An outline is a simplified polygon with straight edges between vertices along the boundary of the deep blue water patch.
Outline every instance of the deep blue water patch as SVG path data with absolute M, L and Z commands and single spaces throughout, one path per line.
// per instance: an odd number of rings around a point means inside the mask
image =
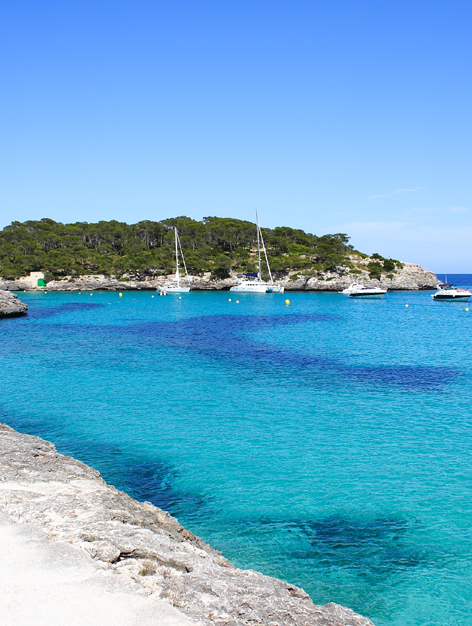
M 426 551 L 414 543 L 409 535 L 412 530 L 412 520 L 390 516 L 361 519 L 334 515 L 324 519 L 301 522 L 300 527 L 307 536 L 312 547 L 311 558 L 317 559 L 326 567 L 341 567 L 355 570 L 376 580 L 391 576 L 391 571 L 414 567 L 425 566 L 429 563 Z
M 192 510 L 194 515 L 198 515 L 208 509 L 211 500 L 208 496 L 204 497 L 198 494 L 193 494 L 175 489 L 173 483 L 177 477 L 179 471 L 174 467 L 161 461 L 152 461 L 148 459 L 143 459 L 139 461 L 136 459 L 131 462 L 126 463 L 119 475 L 119 488 L 141 502 L 147 501 L 169 512 L 173 515 L 179 517 L 183 510 Z M 112 472 L 116 483 L 116 473 Z
M 177 467 L 166 461 L 147 458 L 141 454 L 132 454 L 121 446 L 77 437 L 70 438 L 66 425 L 56 424 L 51 428 L 48 420 L 38 417 L 26 417 L 8 412 L 0 405 L 0 421 L 21 433 L 37 436 L 48 441 L 53 441 L 58 452 L 77 459 L 99 471 L 106 482 L 125 492 L 132 497 L 141 502 L 147 501 L 175 516 L 179 516 L 182 511 L 189 508 L 197 515 L 207 509 L 212 498 L 175 489 L 174 483 L 179 473 Z
M 257 316 L 253 315 L 201 316 L 182 320 L 153 323 L 134 323 L 123 326 L 90 326 L 86 324 L 55 324 L 53 328 L 80 336 L 85 333 L 103 336 L 124 335 L 133 337 L 148 344 L 153 340 L 179 350 L 192 351 L 213 359 L 230 361 L 232 365 L 253 369 L 256 373 L 260 368 L 270 366 L 276 375 L 289 370 L 305 384 L 321 384 L 317 377 L 321 372 L 327 375 L 338 374 L 373 385 L 397 386 L 414 391 L 437 391 L 457 380 L 460 372 L 458 367 L 425 365 L 371 366 L 365 367 L 347 364 L 340 359 L 335 359 L 320 355 L 304 354 L 297 351 L 271 345 L 252 339 L 251 333 L 290 325 L 333 322 L 339 316 L 324 314 Z M 44 319 L 75 311 L 85 311 L 105 307 L 100 303 L 68 303 L 63 305 L 37 309 L 31 316 L 32 320 Z
M 423 391 L 435 391 L 455 381 L 459 374 L 458 368 L 435 366 L 411 366 L 405 365 L 391 366 L 363 367 L 347 365 L 338 359 L 310 355 L 269 345 L 253 339 L 246 333 L 282 326 L 311 323 L 330 323 L 338 316 L 322 314 L 300 315 L 246 316 L 208 316 L 155 324 L 139 324 L 123 328 L 123 332 L 133 334 L 147 341 L 152 337 L 179 349 L 192 350 L 215 359 L 231 360 L 231 363 L 255 369 L 269 365 L 291 370 L 309 383 L 310 375 L 322 371 L 328 373 L 340 374 L 369 383 L 404 387 L 410 390 Z
M 37 321 L 46 319 L 72 312 L 86 312 L 95 309 L 99 309 L 105 307 L 106 305 L 99 303 L 67 303 L 54 306 L 48 306 L 44 303 L 36 303 L 30 306 L 26 316 L 22 316 L 19 318 L 5 318 L 5 321 L 9 319 L 10 321 L 27 323 L 30 321 Z
M 288 547 L 291 559 L 310 560 L 318 569 L 335 571 L 341 568 L 348 570 L 355 575 L 369 578 L 376 583 L 383 584 L 389 579 L 395 570 L 398 574 L 411 568 L 437 566 L 446 556 L 438 550 L 434 551 L 421 544 L 421 534 L 425 529 L 415 520 L 397 516 L 381 516 L 359 518 L 354 516 L 331 515 L 325 518 L 311 520 L 300 518 L 272 519 L 265 517 L 243 522 L 232 532 L 250 535 L 270 535 L 275 538 L 285 534 L 284 546 Z
M 458 368 L 434 366 L 414 366 L 402 365 L 400 366 L 354 367 L 345 368 L 340 366 L 339 372 L 347 374 L 368 383 L 378 383 L 386 385 L 392 385 L 404 387 L 410 390 L 425 391 L 433 391 L 440 390 L 445 386 L 456 381 L 460 374 Z

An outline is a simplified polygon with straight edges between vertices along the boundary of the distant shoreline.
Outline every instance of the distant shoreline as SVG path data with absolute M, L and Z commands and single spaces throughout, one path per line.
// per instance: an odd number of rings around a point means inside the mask
M 284 287 L 286 292 L 332 292 L 341 291 L 355 283 L 367 286 L 379 286 L 383 289 L 391 291 L 411 291 L 434 290 L 440 281 L 434 273 L 415 264 L 405 263 L 400 268 L 373 278 L 369 273 L 368 268 L 363 266 L 355 272 L 339 268 L 335 271 L 314 275 L 295 274 L 274 280 L 276 284 Z M 156 291 L 167 282 L 173 279 L 174 275 L 154 277 L 137 275 L 120 276 L 99 274 L 75 276 L 67 276 L 59 280 L 45 280 L 45 275 L 40 271 L 14 280 L 0 279 L 0 290 L 15 291 Z M 243 275 L 234 275 L 229 278 L 217 279 L 209 273 L 202 276 L 191 275 L 182 280 L 194 291 L 227 291 L 244 279 Z
M 22 293 L 26 294 L 54 292 L 55 293 L 79 293 L 92 291 L 102 293 L 117 293 L 121 292 L 134 293 L 139 292 L 156 293 L 156 288 L 129 288 L 113 289 L 85 287 L 81 289 L 77 288 L 65 289 L 49 289 L 46 287 L 32 290 L 8 290 L 14 293 Z M 338 293 L 338 289 L 294 289 L 286 288 L 286 293 Z M 189 293 L 230 293 L 230 287 L 220 289 L 216 288 L 192 288 Z M 422 292 L 435 291 L 436 287 L 426 287 L 422 288 L 411 289 L 403 288 L 389 288 L 388 292 Z M 239 293 L 238 297 L 242 295 L 248 295 Z M 274 295 L 281 295 L 279 294 L 271 294 Z

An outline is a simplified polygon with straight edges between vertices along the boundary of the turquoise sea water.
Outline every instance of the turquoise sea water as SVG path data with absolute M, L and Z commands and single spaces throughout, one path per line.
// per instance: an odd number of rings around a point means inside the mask
M 282 296 L 217 293 L 195 293 L 159 298 L 148 292 L 112 293 L 40 293 L 21 294 L 30 307 L 29 317 L 0 321 L 1 420 L 21 431 L 36 434 L 54 442 L 60 452 L 71 454 L 98 469 L 105 479 L 135 497 L 162 506 L 240 567 L 256 569 L 305 587 L 316 603 L 339 602 L 371 618 L 377 626 L 468 625 L 472 623 L 472 372 L 471 349 L 472 312 L 465 303 L 433 303 L 429 293 L 389 293 L 384 300 L 357 301 L 334 293 L 293 293 Z

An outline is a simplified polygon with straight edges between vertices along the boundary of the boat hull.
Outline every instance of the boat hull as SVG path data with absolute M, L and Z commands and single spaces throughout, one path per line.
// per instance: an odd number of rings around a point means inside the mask
M 371 294 L 349 293 L 349 297 L 353 298 L 362 299 L 383 299 L 385 293 Z
M 433 300 L 438 301 L 446 301 L 453 302 L 451 301 L 465 302 L 469 301 L 470 296 L 468 295 L 464 295 L 456 296 L 440 294 L 433 294 L 432 296 Z
M 384 293 L 373 296 L 356 296 L 349 294 L 349 297 L 352 298 L 356 298 L 359 300 L 382 300 L 383 296 L 384 298 Z
M 230 288 L 230 292 L 235 293 L 266 293 L 269 286 L 268 284 L 262 281 L 246 281 L 241 283 Z
M 173 293 L 188 293 L 192 289 L 188 286 L 181 285 L 176 282 L 164 284 L 156 289 L 160 292 L 164 291 L 168 294 Z

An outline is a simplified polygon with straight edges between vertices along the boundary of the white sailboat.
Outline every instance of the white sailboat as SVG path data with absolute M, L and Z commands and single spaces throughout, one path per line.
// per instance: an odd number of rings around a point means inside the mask
M 185 272 L 185 278 L 188 282 L 189 278 L 187 270 L 178 232 L 176 227 L 174 227 L 175 241 L 176 272 L 174 280 L 165 284 L 158 288 L 159 293 L 163 295 L 169 293 L 186 293 L 190 292 L 190 287 L 181 284 L 179 261 L 179 248 Z
M 274 282 L 271 272 L 266 249 L 263 238 L 262 231 L 259 225 L 257 209 L 256 212 L 257 243 L 258 257 L 258 271 L 257 276 L 254 276 L 255 280 L 249 280 L 246 278 L 240 281 L 237 285 L 230 288 L 230 292 L 237 293 L 284 293 L 284 287 Z M 264 254 L 269 274 L 269 282 L 262 280 L 261 251 L 261 243 Z

